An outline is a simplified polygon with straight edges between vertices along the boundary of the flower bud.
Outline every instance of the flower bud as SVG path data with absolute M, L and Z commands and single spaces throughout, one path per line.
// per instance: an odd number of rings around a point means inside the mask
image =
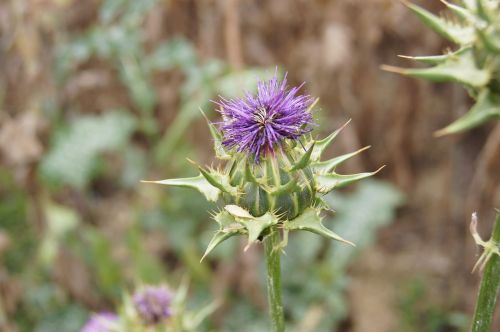
M 217 103 L 223 121 L 217 124 L 208 123 L 214 142 L 215 156 L 222 161 L 219 169 L 207 168 L 197 165 L 201 175 L 196 177 L 180 179 L 171 179 L 153 182 L 163 184 L 197 189 L 210 201 L 218 202 L 222 210 L 213 216 L 220 227 L 208 246 L 205 256 L 219 244 L 234 235 L 247 235 L 249 245 L 267 235 L 273 227 L 280 227 L 286 232 L 293 230 L 307 230 L 337 240 L 350 243 L 328 229 L 321 223 L 320 210 L 328 207 L 321 197 L 332 190 L 370 176 L 377 172 L 342 175 L 335 172 L 336 167 L 346 160 L 365 150 L 363 149 L 325 161 L 320 160 L 323 151 L 332 143 L 343 127 L 321 140 L 315 140 L 309 133 L 315 125 L 311 112 L 316 102 L 311 97 L 297 94 L 301 86 L 288 89 L 286 85 L 286 77 L 280 82 L 276 76 L 269 81 L 258 83 L 256 95 L 247 93 L 244 98 L 228 100 L 222 97 Z
M 133 296 L 133 303 L 136 311 L 145 324 L 150 325 L 155 325 L 165 320 L 171 316 L 171 304 L 173 296 L 172 292 L 165 286 L 144 286 L 137 291 Z

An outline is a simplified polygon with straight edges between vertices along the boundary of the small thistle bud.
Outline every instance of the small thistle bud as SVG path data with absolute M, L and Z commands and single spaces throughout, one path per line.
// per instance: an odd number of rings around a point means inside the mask
M 215 156 L 222 161 L 219 169 L 205 168 L 197 165 L 200 172 L 199 176 L 190 178 L 165 180 L 152 182 L 163 184 L 197 189 L 209 200 L 220 203 L 221 210 L 213 216 L 220 228 L 209 244 L 205 256 L 219 244 L 234 235 L 247 235 L 249 245 L 269 234 L 271 229 L 278 226 L 286 232 L 293 230 L 307 230 L 337 240 L 349 243 L 323 225 L 321 221 L 320 211 L 328 206 L 322 201 L 322 196 L 332 190 L 370 176 L 377 172 L 343 175 L 336 173 L 335 168 L 364 149 L 324 161 L 320 161 L 323 151 L 332 143 L 343 127 L 321 140 L 316 140 L 309 134 L 315 126 L 311 112 L 317 101 L 306 95 L 298 95 L 301 86 L 288 89 L 286 77 L 280 81 L 275 75 L 271 80 L 258 83 L 256 95 L 246 93 L 244 98 L 228 100 L 222 97 L 216 103 L 223 120 L 218 123 L 208 123 L 214 142 Z
M 173 296 L 172 292 L 165 286 L 145 286 L 136 291 L 133 297 L 133 303 L 136 311 L 145 324 L 150 325 L 155 325 L 165 320 L 171 316 L 171 304 Z
M 85 325 L 81 330 L 81 332 L 110 332 L 115 331 L 119 320 L 119 318 L 117 314 L 110 312 L 102 312 L 97 314 L 93 314 Z

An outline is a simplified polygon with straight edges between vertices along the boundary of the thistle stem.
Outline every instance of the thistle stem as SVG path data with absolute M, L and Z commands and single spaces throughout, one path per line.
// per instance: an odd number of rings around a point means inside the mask
M 274 228 L 269 235 L 264 238 L 264 247 L 266 258 L 267 275 L 266 282 L 267 280 L 268 301 L 270 314 L 273 326 L 273 331 L 278 332 L 285 332 L 284 316 L 282 300 L 281 278 L 280 263 L 280 250 L 278 248 L 280 241 L 279 232 Z
M 472 323 L 471 332 L 486 332 L 490 331 L 491 326 L 494 313 L 497 296 L 500 286 L 500 257 L 494 253 L 490 258 L 485 267 L 480 287 L 473 319 Z M 491 240 L 498 244 L 500 243 L 500 213 L 498 213 L 496 219 Z

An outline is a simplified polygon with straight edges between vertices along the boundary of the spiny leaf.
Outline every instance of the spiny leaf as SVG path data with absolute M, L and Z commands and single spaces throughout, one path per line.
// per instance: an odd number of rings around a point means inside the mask
M 319 98 L 316 98 L 307 109 L 306 112 L 311 112 L 314 107 L 315 107 L 319 100 Z
M 322 161 L 311 164 L 311 167 L 316 174 L 323 174 L 327 173 L 331 171 L 340 164 L 354 156 L 371 147 L 367 146 L 354 152 L 342 155 L 331 159 L 326 161 Z
M 296 162 L 288 171 L 290 172 L 302 169 L 309 165 L 310 159 L 311 159 L 311 155 L 313 151 L 315 144 L 314 140 L 313 142 L 309 148 L 307 150 L 302 156 L 299 161 Z
M 465 7 L 470 10 L 473 11 L 477 10 L 476 9 L 476 1 L 478 0 L 460 0 L 459 2 Z
M 303 230 L 311 232 L 339 241 L 355 246 L 353 243 L 344 239 L 340 236 L 327 228 L 322 224 L 322 220 L 319 215 L 320 211 L 312 208 L 307 208 L 304 212 L 294 219 L 284 223 L 285 230 Z
M 493 94 L 487 90 L 485 90 L 480 95 L 476 103 L 466 114 L 443 129 L 440 130 L 435 133 L 436 136 L 458 133 L 475 127 L 493 118 L 500 118 L 500 96 Z
M 463 47 L 465 48 L 460 48 L 459 50 L 452 52 L 448 52 L 447 54 L 431 56 L 413 56 L 399 55 L 399 57 L 413 60 L 426 64 L 433 65 L 437 65 L 445 62 L 451 58 L 459 55 L 471 49 L 469 48 L 471 47 Z
M 381 66 L 384 70 L 401 74 L 408 76 L 425 79 L 437 82 L 444 82 L 453 81 L 465 84 L 474 87 L 484 87 L 490 80 L 490 72 L 485 69 L 481 69 L 476 66 L 472 52 L 469 50 L 468 52 L 464 52 L 459 56 L 451 57 L 446 61 L 434 67 L 421 69 L 408 69 L 390 66 Z
M 298 184 L 296 178 L 295 180 L 294 178 L 289 180 L 286 184 L 275 187 L 265 185 L 261 185 L 262 188 L 268 193 L 273 196 L 278 196 L 282 194 L 296 192 L 300 190 L 301 190 L 301 188 Z
M 240 228 L 234 217 L 226 210 L 223 210 L 219 212 L 212 218 L 220 225 L 220 230 L 226 232 Z
M 214 220 L 219 224 L 220 228 L 212 238 L 201 260 L 202 260 L 214 249 L 221 243 L 233 236 L 240 234 L 244 234 L 245 232 L 243 228 L 228 211 L 220 211 L 214 216 Z
M 206 250 L 200 261 L 200 262 L 212 251 L 220 244 L 226 240 L 236 235 L 241 234 L 237 231 L 225 232 L 221 231 L 217 231 L 215 235 L 212 238 L 209 244 L 208 245 Z
M 262 216 L 244 220 L 242 223 L 248 231 L 248 243 L 244 250 L 246 251 L 252 243 L 256 242 L 257 240 L 266 229 L 278 223 L 278 218 L 274 216 L 268 212 Z
M 397 55 L 402 58 L 403 58 L 417 61 L 425 64 L 434 65 L 440 64 L 444 62 L 449 58 L 449 54 L 445 54 L 445 55 L 425 56 L 415 56 Z M 381 67 L 385 68 L 385 65 Z
M 311 155 L 310 159 L 314 161 L 319 161 L 320 158 L 322 153 L 332 142 L 341 131 L 349 124 L 351 120 L 348 120 L 347 122 L 338 129 L 332 133 L 327 137 L 321 140 L 315 142 Z
M 490 51 L 497 54 L 500 54 L 500 39 L 496 38 L 493 34 L 487 34 L 486 30 L 478 29 L 477 32 L 479 37 L 483 43 L 486 48 Z
M 449 40 L 455 43 L 460 44 L 466 44 L 472 41 L 474 32 L 471 28 L 467 27 L 455 26 L 454 24 L 450 23 L 421 7 L 411 3 L 404 1 L 405 5 L 426 25 L 440 35 Z
M 476 21 L 476 18 L 472 12 L 468 9 L 449 2 L 445 0 L 441 0 L 441 1 L 450 11 L 454 13 L 459 17 L 464 20 L 466 20 L 472 23 Z
M 336 188 L 340 188 L 368 177 L 372 176 L 380 171 L 384 166 L 373 172 L 369 172 L 353 174 L 345 175 L 334 173 L 323 175 L 319 174 L 314 176 L 315 181 L 316 185 L 316 190 L 321 193 L 327 193 Z
M 250 166 L 251 163 L 247 162 L 245 162 L 245 171 L 244 176 L 245 174 L 245 179 L 247 182 L 258 183 L 258 182 L 251 169 Z
M 476 10 L 479 16 L 484 20 L 491 23 L 495 16 L 494 15 L 494 14 L 489 11 L 487 7 L 489 7 L 483 3 L 483 0 L 475 0 Z
M 153 183 L 173 186 L 193 188 L 197 190 L 205 196 L 207 200 L 216 202 L 220 194 L 220 190 L 209 183 L 204 176 L 201 174 L 196 177 L 187 178 L 169 179 L 157 181 L 140 181 L 146 183 Z
M 268 212 L 260 217 L 255 217 L 250 214 L 247 210 L 236 205 L 226 205 L 224 208 L 231 216 L 235 218 L 236 222 L 240 223 L 248 232 L 248 243 L 244 250 L 247 250 L 250 245 L 255 242 L 264 231 L 269 227 L 273 225 L 278 223 L 278 218 Z
M 228 175 L 218 173 L 215 171 L 209 171 L 200 166 L 198 166 L 202 176 L 213 186 L 217 188 L 223 192 L 225 192 L 233 195 L 237 193 L 237 189 L 233 187 L 229 184 L 229 180 L 227 176 Z
M 236 205 L 226 205 L 224 208 L 226 211 L 234 217 L 237 218 L 248 219 L 252 219 L 254 218 L 248 211 L 241 207 Z
M 217 159 L 227 160 L 231 158 L 231 156 L 226 152 L 222 143 L 222 135 L 221 133 L 216 127 L 208 118 L 201 108 L 200 107 L 200 111 L 203 116 L 207 122 L 210 132 L 214 142 L 214 148 L 216 155 Z

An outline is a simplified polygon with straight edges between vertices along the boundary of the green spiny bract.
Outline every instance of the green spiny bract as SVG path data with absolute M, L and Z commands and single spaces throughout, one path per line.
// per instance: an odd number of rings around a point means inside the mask
M 388 66 L 383 67 L 387 70 L 410 76 L 438 82 L 457 82 L 463 84 L 476 103 L 465 115 L 437 132 L 438 135 L 457 133 L 467 130 L 482 124 L 491 119 L 500 118 L 500 0 L 464 0 L 454 3 L 441 0 L 447 7 L 450 15 L 439 17 L 416 5 L 407 3 L 408 6 L 424 24 L 447 39 L 458 45 L 457 49 L 443 55 L 429 56 L 407 57 L 433 66 L 433 67 L 421 69 L 404 69 Z
M 321 197 L 331 191 L 375 174 L 378 171 L 346 175 L 341 175 L 335 172 L 337 166 L 367 148 L 365 148 L 324 161 L 320 160 L 322 153 L 334 140 L 345 125 L 322 140 L 314 140 L 311 135 L 305 135 L 296 141 L 284 141 L 281 148 L 274 153 L 263 157 L 258 163 L 252 158 L 242 153 L 235 152 L 234 149 L 227 151 L 222 144 L 222 133 L 209 121 L 209 127 L 213 138 L 216 156 L 221 162 L 219 169 L 207 168 L 197 165 L 200 173 L 197 177 L 161 180 L 152 182 L 166 185 L 195 188 L 210 201 L 217 202 L 222 209 L 212 215 L 220 227 L 209 244 L 204 256 L 213 250 L 218 244 L 235 235 L 247 235 L 249 245 L 267 235 L 274 226 L 283 229 L 285 247 L 288 232 L 294 230 L 305 230 L 337 240 L 350 243 L 324 226 L 321 221 L 320 212 L 327 207 Z

